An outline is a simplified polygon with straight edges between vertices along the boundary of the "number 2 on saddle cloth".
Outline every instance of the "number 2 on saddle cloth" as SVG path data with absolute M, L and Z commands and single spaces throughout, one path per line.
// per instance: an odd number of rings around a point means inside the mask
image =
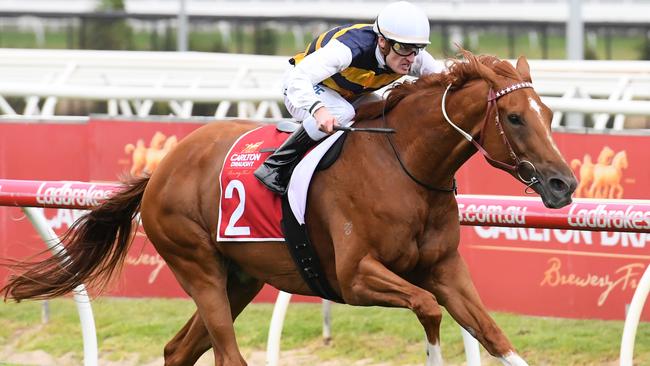
M 282 196 L 276 195 L 261 184 L 253 175 L 256 168 L 278 147 L 288 138 L 289 134 L 280 131 L 273 125 L 267 125 L 248 132 L 238 138 L 226 155 L 220 175 L 220 182 L 222 189 L 220 197 L 217 242 L 286 241 L 292 256 L 302 276 L 313 292 L 321 297 L 336 301 L 342 301 L 331 288 L 324 275 L 317 254 L 308 240 L 305 225 L 298 222 L 288 202 L 288 195 Z M 291 198 L 295 200 L 306 200 L 306 191 L 303 197 Z M 324 161 L 331 159 L 325 157 Z

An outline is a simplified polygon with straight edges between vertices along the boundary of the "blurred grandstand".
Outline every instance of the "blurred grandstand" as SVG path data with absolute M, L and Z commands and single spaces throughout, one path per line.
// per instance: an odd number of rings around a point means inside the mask
M 190 50 L 267 54 L 289 54 L 300 48 L 315 34 L 334 25 L 350 22 L 372 21 L 385 2 L 373 1 L 292 1 L 270 0 L 247 1 L 187 0 L 0 0 L 0 47 L 149 50 L 176 50 L 176 34 L 179 22 L 179 10 L 184 9 L 190 24 Z M 460 0 L 448 1 L 415 1 L 424 8 L 431 19 L 433 44 L 430 50 L 438 57 L 454 54 L 453 43 L 459 43 L 475 51 L 492 52 L 504 57 L 516 58 L 524 45 L 529 48 L 523 50 L 529 57 L 546 59 L 565 58 L 563 47 L 557 53 L 555 45 L 564 38 L 569 9 L 567 1 Z M 650 59 L 650 26 L 646 18 L 650 11 L 650 2 L 629 0 L 582 0 L 582 14 L 587 42 L 585 59 Z M 102 40 L 108 28 L 121 35 L 113 43 Z M 123 20 L 128 23 L 127 29 L 119 25 Z M 625 48 L 632 48 L 632 52 L 621 52 Z M 488 47 L 492 43 L 497 43 L 493 50 Z M 617 48 L 620 42 L 626 47 Z

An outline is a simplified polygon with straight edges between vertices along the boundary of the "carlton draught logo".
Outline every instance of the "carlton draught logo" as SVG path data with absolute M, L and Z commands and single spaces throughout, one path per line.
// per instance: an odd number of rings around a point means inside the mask
M 585 154 L 582 160 L 574 159 L 571 162 L 571 167 L 575 171 L 579 181 L 574 196 L 578 198 L 612 198 L 619 199 L 623 197 L 624 191 L 622 184 L 623 171 L 628 168 L 627 152 L 624 150 L 617 152 L 605 145 L 599 154 L 596 162 L 594 163 L 590 154 Z
M 256 162 L 261 159 L 261 153 L 258 151 L 260 146 L 262 145 L 264 141 L 257 141 L 259 142 L 245 144 L 245 145 L 239 153 L 233 153 L 230 157 L 230 161 L 229 168 L 252 168 Z
M 263 141 L 258 141 L 260 142 L 252 143 L 247 143 L 241 152 L 244 153 L 252 153 L 256 152 L 263 143 Z
M 130 174 L 134 176 L 142 176 L 152 174 L 161 161 L 169 152 L 175 148 L 178 143 L 178 138 L 174 135 L 168 137 L 158 130 L 151 139 L 148 148 L 143 139 L 138 139 L 135 144 L 128 143 L 124 148 L 125 153 L 131 156 L 131 163 Z
M 73 187 L 74 182 L 67 182 L 62 185 L 56 185 L 52 186 L 52 183 L 44 182 L 40 184 L 36 194 L 36 199 L 37 203 L 46 205 L 75 206 L 96 206 L 109 197 L 114 192 L 110 189 L 102 189 L 93 184 L 85 188 L 78 188 Z

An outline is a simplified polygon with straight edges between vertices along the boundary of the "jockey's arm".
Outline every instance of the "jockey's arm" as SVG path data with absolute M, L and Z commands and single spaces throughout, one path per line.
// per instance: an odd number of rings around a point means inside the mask
M 286 91 L 286 95 L 289 100 L 294 106 L 307 110 L 316 120 L 320 129 L 327 133 L 331 133 L 336 120 L 323 105 L 314 90 L 314 86 L 324 80 L 348 67 L 352 61 L 352 50 L 337 40 L 331 40 L 328 44 L 305 57 L 302 61 L 297 64 L 289 74 L 286 83 L 287 87 Z
M 432 55 L 427 52 L 426 50 L 422 50 L 416 57 L 408 75 L 418 77 L 428 75 L 434 73 L 440 73 L 446 71 L 447 69 L 445 65 L 442 61 L 435 60 Z

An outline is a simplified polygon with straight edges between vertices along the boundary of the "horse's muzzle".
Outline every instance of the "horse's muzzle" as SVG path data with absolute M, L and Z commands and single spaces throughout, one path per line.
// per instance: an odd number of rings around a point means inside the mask
M 572 198 L 571 197 L 577 186 L 577 181 L 573 174 L 567 175 L 559 174 L 555 174 L 549 177 L 540 177 L 540 182 L 532 187 L 541 197 L 544 204 L 547 208 L 560 208 L 572 203 Z

